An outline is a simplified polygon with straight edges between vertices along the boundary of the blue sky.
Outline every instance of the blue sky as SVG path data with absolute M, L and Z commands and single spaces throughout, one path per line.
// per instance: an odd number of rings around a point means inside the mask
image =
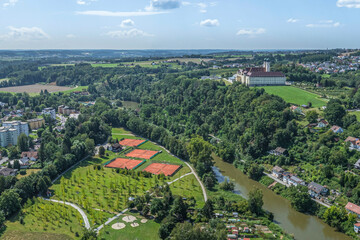
M 360 0 L 216 0 L 212 1 L 178 0 L 29 0 L 0 0 L 0 49 L 245 49 L 315 49 L 338 48 L 360 48 L 360 33 L 359 29 L 360 19 Z

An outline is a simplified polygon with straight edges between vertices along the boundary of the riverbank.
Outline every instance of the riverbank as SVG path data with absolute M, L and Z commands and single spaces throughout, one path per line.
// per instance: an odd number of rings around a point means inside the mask
M 351 238 L 343 233 L 338 232 L 334 229 L 315 216 L 304 214 L 299 212 L 292 208 L 290 202 L 286 199 L 280 196 L 260 183 L 251 179 L 232 164 L 224 162 L 219 158 L 215 157 L 215 173 L 219 181 L 226 176 L 233 180 L 235 184 L 235 192 L 245 198 L 247 198 L 249 191 L 255 187 L 260 189 L 263 191 L 264 209 L 274 213 L 274 221 L 282 227 L 285 231 L 294 235 L 296 239 L 303 240 L 313 239 L 322 240 L 350 240 Z

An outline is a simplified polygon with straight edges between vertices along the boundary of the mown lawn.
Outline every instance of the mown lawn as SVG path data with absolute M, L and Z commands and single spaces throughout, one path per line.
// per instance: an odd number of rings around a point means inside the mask
M 258 87 L 260 88 L 264 88 L 267 93 L 271 94 L 276 95 L 284 99 L 286 102 L 298 105 L 300 106 L 304 104 L 307 105 L 309 101 L 310 103 L 311 101 L 313 107 L 320 107 L 326 105 L 327 101 L 325 99 L 321 99 L 319 95 L 303 90 L 302 89 L 290 86 L 265 86 L 263 87 Z
M 134 221 L 140 225 L 137 227 L 131 227 L 129 223 L 122 221 L 123 216 L 113 221 L 102 230 L 99 235 L 99 239 L 111 239 L 132 240 L 136 239 L 139 240 L 156 240 L 160 239 L 158 233 L 160 226 L 160 224 L 152 220 L 149 220 L 145 223 L 141 223 L 141 219 L 144 218 L 138 214 L 133 213 L 129 214 L 128 211 L 124 216 L 129 215 L 133 215 L 138 219 Z M 118 230 L 113 229 L 111 226 L 116 223 L 123 223 L 127 226 L 125 228 Z
M 350 113 L 348 114 L 355 115 L 358 121 L 360 121 L 360 111 L 352 111 L 347 113 Z
M 119 64 L 118 63 L 112 64 L 114 63 L 106 63 L 102 64 L 91 64 L 92 67 L 98 67 L 111 68 L 118 67 Z
M 19 222 L 20 214 L 13 217 L 5 223 L 6 229 L 4 233 L 0 238 L 8 240 L 21 240 L 54 239 L 80 239 L 76 236 L 76 232 L 81 237 L 83 229 L 82 222 L 82 218 L 78 211 L 71 207 L 62 204 L 49 202 L 44 200 L 37 199 L 32 205 L 26 204 L 23 209 L 23 213 L 24 225 Z

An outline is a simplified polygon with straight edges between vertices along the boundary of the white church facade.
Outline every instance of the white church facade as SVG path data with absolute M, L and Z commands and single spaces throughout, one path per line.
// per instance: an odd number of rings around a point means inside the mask
M 286 79 L 285 75 L 281 72 L 271 72 L 270 69 L 270 63 L 265 61 L 263 67 L 251 67 L 243 69 L 240 69 L 237 74 L 237 81 L 239 81 L 243 84 L 247 86 L 278 86 L 285 85 Z

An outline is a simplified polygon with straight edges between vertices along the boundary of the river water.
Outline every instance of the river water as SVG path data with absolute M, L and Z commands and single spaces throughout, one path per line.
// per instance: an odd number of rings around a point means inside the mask
M 288 200 L 276 194 L 261 184 L 248 178 L 244 173 L 237 169 L 231 164 L 224 162 L 216 157 L 214 171 L 219 181 L 224 181 L 225 176 L 235 181 L 235 192 L 245 198 L 247 198 L 249 191 L 255 187 L 260 188 L 263 192 L 263 198 L 264 204 L 263 208 L 273 213 L 274 215 L 274 221 L 280 225 L 287 233 L 294 234 L 295 238 L 301 240 L 350 240 L 351 238 L 344 234 L 336 231 L 321 220 L 315 216 L 308 215 L 298 212 L 292 208 Z

